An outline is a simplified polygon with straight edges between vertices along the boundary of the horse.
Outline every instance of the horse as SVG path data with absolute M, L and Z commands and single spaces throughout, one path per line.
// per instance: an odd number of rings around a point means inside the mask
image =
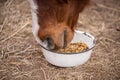
M 32 16 L 32 28 L 33 34 L 38 43 L 42 46 L 48 49 L 54 49 L 65 48 L 71 41 L 74 35 L 74 28 L 77 22 L 79 15 L 79 13 L 83 11 L 85 8 L 90 2 L 90 0 L 29 0 L 31 8 Z

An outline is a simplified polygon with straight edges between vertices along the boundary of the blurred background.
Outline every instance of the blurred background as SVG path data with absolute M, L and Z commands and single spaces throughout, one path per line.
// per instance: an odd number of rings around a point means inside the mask
M 0 80 L 120 80 L 120 0 L 93 0 L 91 5 L 81 13 L 80 14 L 78 22 L 76 26 L 76 29 L 91 33 L 93 35 L 97 38 L 97 43 L 95 48 L 89 61 L 85 64 L 77 67 L 69 68 L 59 68 L 52 65 L 47 62 L 44 57 L 39 46 L 33 36 L 31 23 L 32 23 L 30 7 L 29 2 L 26 0 L 0 0 Z

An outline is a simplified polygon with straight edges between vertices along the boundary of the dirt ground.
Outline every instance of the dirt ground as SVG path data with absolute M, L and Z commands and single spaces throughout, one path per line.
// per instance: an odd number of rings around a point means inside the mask
M 71 68 L 62 68 L 56 67 L 48 63 L 45 59 L 41 51 L 40 47 L 37 43 L 33 36 L 31 29 L 31 24 L 32 20 L 31 17 L 30 6 L 27 0 L 0 0 L 0 80 L 120 80 L 120 0 L 93 0 L 93 2 L 90 7 L 86 9 L 82 14 L 81 12 L 77 25 L 77 29 L 80 30 L 88 32 L 95 36 L 97 39 L 97 43 L 92 53 L 92 55 L 88 62 L 80 66 L 75 67 Z

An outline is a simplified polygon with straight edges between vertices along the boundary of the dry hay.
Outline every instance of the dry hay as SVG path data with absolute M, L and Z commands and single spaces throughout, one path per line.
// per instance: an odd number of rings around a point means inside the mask
M 95 48 L 89 61 L 85 64 L 77 67 L 69 68 L 62 68 L 56 67 L 52 65 L 47 62 L 42 54 L 40 47 L 36 42 L 32 34 L 31 27 L 31 16 L 30 9 L 28 1 L 24 0 L 0 0 L 0 80 L 120 80 L 120 6 L 120 1 L 118 0 L 94 0 L 94 2 L 91 8 L 85 10 L 84 12 L 80 14 L 80 17 L 78 21 L 77 28 L 78 30 L 82 30 L 90 33 L 94 35 L 97 39 L 97 43 Z

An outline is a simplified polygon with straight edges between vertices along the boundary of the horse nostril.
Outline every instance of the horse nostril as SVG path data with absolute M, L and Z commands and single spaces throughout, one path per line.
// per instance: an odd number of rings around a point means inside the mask
M 63 47 L 64 49 L 67 45 L 67 30 L 65 28 L 63 36 Z
M 48 49 L 54 49 L 54 41 L 51 37 L 47 37 L 47 42 L 48 44 L 47 45 Z

